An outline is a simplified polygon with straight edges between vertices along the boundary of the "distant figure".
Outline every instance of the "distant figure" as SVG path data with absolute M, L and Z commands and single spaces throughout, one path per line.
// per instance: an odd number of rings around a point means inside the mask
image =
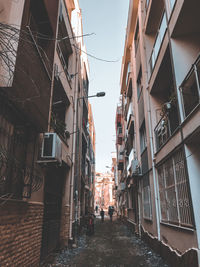
M 97 214 L 98 210 L 98 206 L 97 207 L 97 204 L 95 209 Z
M 87 220 L 87 234 L 89 235 L 93 235 L 94 233 L 94 219 L 96 216 L 92 213 L 88 213 Z
M 114 212 L 114 207 L 113 206 L 109 206 L 108 213 L 110 217 L 110 221 L 112 221 L 112 217 Z
M 103 223 L 104 221 L 104 210 L 102 208 L 100 212 L 101 220 Z

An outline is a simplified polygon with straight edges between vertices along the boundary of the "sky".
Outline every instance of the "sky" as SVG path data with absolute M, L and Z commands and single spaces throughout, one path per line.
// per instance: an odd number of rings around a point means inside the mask
M 96 60 L 88 56 L 90 70 L 89 79 L 89 95 L 92 95 L 102 91 L 106 93 L 106 97 L 96 98 L 91 98 L 90 101 L 92 108 L 96 133 L 96 172 L 105 172 L 109 170 L 106 166 L 111 166 L 112 162 L 112 152 L 116 152 L 115 144 L 116 140 L 115 127 L 115 120 L 117 103 L 119 102 L 120 90 L 120 83 L 121 63 L 123 54 L 127 22 L 128 14 L 129 0 L 79 0 L 80 7 L 82 11 L 83 34 L 94 33 L 96 34 L 84 38 L 84 42 L 88 53 L 102 59 L 118 62 L 110 63 Z

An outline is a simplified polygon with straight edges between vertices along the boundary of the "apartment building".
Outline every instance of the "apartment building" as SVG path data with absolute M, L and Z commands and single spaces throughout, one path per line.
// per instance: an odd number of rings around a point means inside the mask
M 100 210 L 101 208 L 107 211 L 109 206 L 114 206 L 115 204 L 113 192 L 114 180 L 114 176 L 112 172 L 108 172 L 104 173 L 96 173 L 95 182 L 95 206 L 98 206 Z
M 88 117 L 88 105 L 87 101 L 88 87 L 88 63 L 82 38 L 81 14 L 78 1 L 71 0 L 67 1 L 61 0 L 52 1 L 44 0 L 21 0 L 17 1 L 3 0 L 0 4 L 0 42 L 1 46 L 0 65 L 0 210 L 1 251 L 0 266 L 39 266 L 39 262 L 57 247 L 63 247 L 68 245 L 68 241 L 74 239 L 73 226 L 76 220 L 76 212 L 80 213 L 81 200 L 79 191 L 81 172 L 85 177 L 85 170 L 80 166 L 84 163 L 88 139 L 88 135 L 84 135 Z M 78 206 L 76 202 L 76 194 L 80 201 Z
M 131 226 L 140 235 L 174 266 L 199 266 L 200 225 L 198 209 L 200 200 L 198 192 L 199 185 L 199 156 L 200 116 L 199 57 L 200 47 L 198 10 L 200 5 L 199 1 L 194 0 L 190 1 L 186 0 L 140 1 L 130 1 L 126 36 L 121 76 L 121 102 L 116 113 L 121 109 L 121 120 L 122 130 L 119 125 L 116 129 L 117 141 L 117 155 L 119 182 L 124 183 L 123 188 L 118 189 L 122 199 L 120 204 L 124 215 Z

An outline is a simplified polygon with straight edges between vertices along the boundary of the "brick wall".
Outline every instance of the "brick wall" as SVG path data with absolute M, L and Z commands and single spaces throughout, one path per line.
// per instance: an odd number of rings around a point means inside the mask
M 68 246 L 69 234 L 70 215 L 70 209 L 69 205 L 67 206 L 63 206 L 62 209 L 61 223 L 60 238 L 60 246 L 63 247 Z
M 29 203 L 21 201 L 12 201 L 10 200 L 6 202 L 0 201 L 0 267 L 10 266 L 14 267 L 17 266 L 24 267 L 31 266 L 35 267 L 39 266 L 40 254 L 42 232 L 43 212 L 43 205 L 35 203 Z

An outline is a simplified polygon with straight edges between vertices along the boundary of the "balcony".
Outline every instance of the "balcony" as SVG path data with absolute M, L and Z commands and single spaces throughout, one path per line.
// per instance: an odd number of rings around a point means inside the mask
M 132 149 L 128 157 L 127 166 L 127 174 L 128 172 L 130 176 L 131 163 L 134 157 L 134 153 L 133 149 Z
M 129 109 L 127 115 L 127 126 L 128 134 L 129 134 L 133 133 L 134 129 L 134 125 L 133 114 L 133 106 L 132 101 L 129 106 Z
M 123 170 L 124 162 L 124 150 L 123 146 L 120 146 L 118 153 L 118 170 Z
M 166 13 L 164 13 L 162 17 L 162 18 L 159 29 L 157 33 L 157 35 L 155 41 L 150 58 L 149 63 L 150 73 L 152 73 L 160 51 L 165 34 L 167 27 Z
M 199 56 L 192 67 L 182 84 L 180 88 L 182 97 L 183 108 L 184 114 L 184 118 L 185 118 L 190 114 L 191 114 L 194 109 L 200 104 L 200 56 Z
M 178 116 L 178 112 L 176 106 L 177 104 L 176 102 L 176 105 L 169 104 L 171 103 L 166 103 L 166 105 L 170 105 L 165 108 L 167 109 L 155 128 L 154 130 L 156 141 L 156 145 L 157 151 L 165 144 L 175 131 L 177 128 L 179 124 Z
M 116 136 L 117 140 L 117 144 L 119 145 L 122 145 L 123 133 L 122 135 L 123 131 L 122 133 L 122 127 L 118 127 L 117 130 L 117 138 Z
M 179 38 L 185 36 L 187 37 L 187 42 L 195 41 L 194 37 L 199 35 L 200 31 L 200 26 L 199 28 L 200 22 L 200 18 L 199 14 L 200 6 L 200 1 L 198 0 L 182 1 L 178 1 L 176 0 L 175 8 L 179 12 L 173 12 L 171 21 L 170 22 L 171 31 L 173 38 Z M 170 0 L 171 3 L 172 1 L 172 6 L 174 1 Z
M 146 34 L 151 34 L 157 31 L 160 20 L 161 17 L 164 10 L 164 1 L 148 0 L 146 0 L 146 15 L 145 26 L 145 30 Z
M 55 78 L 54 81 L 53 98 L 52 105 L 51 124 L 51 128 L 53 128 L 56 133 L 66 141 L 66 137 L 65 135 L 66 129 L 65 118 L 67 110 L 70 105 L 70 103 L 69 99 L 59 78 Z
M 52 112 L 51 117 L 51 128 L 60 136 L 64 139 L 66 139 L 65 133 L 66 131 L 66 127 L 67 127 L 64 120 L 60 118 L 58 114 Z
M 118 127 L 117 130 L 117 135 L 118 137 L 122 137 L 122 133 L 123 133 L 122 127 Z

